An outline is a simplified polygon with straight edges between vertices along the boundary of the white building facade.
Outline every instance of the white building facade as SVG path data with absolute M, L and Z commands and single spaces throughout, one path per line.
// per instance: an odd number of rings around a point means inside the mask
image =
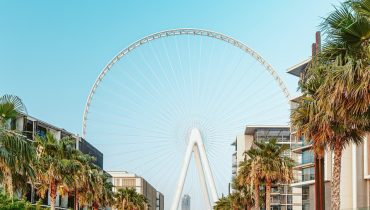
M 271 139 L 276 139 L 278 144 L 291 146 L 290 137 L 290 127 L 287 125 L 248 125 L 245 129 L 244 134 L 237 136 L 235 141 L 231 145 L 235 147 L 235 151 L 232 156 L 233 161 L 232 166 L 232 176 L 235 177 L 240 164 L 240 162 L 244 161 L 246 157 L 245 152 L 252 148 L 254 142 L 265 142 Z M 296 202 L 301 195 L 299 190 L 294 190 L 288 185 L 277 185 L 272 188 L 271 193 L 271 210 L 284 210 L 301 209 L 301 202 Z M 290 157 L 291 157 L 291 153 L 289 148 L 284 155 Z
M 164 198 L 163 194 L 158 191 L 149 183 L 143 178 L 133 173 L 129 173 L 125 171 L 106 171 L 112 176 L 113 192 L 117 192 L 118 189 L 125 188 L 132 188 L 136 190 L 136 192 L 137 192 L 145 196 L 148 202 L 148 210 L 164 210 Z

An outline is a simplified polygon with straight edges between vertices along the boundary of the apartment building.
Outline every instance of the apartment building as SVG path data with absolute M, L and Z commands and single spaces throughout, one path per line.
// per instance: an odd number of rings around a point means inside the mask
M 139 193 L 143 195 L 147 198 L 148 202 L 148 210 L 163 210 L 164 208 L 164 198 L 163 194 L 158 191 L 148 182 L 143 178 L 133 173 L 131 173 L 124 171 L 106 171 L 111 175 L 112 179 L 113 186 L 113 192 L 115 192 L 119 189 L 124 188 L 133 188 Z
M 277 139 L 278 144 L 290 145 L 290 127 L 287 125 L 248 125 L 245 129 L 244 134 L 237 136 L 235 141 L 231 145 L 235 147 L 235 151 L 232 156 L 233 161 L 232 166 L 232 176 L 234 177 L 237 175 L 240 162 L 246 159 L 245 152 L 252 148 L 254 142 L 265 142 L 271 139 Z M 271 199 L 271 210 L 283 210 L 300 209 L 301 207 L 300 203 L 294 202 L 294 200 L 298 200 L 294 197 L 300 197 L 300 191 L 295 192 L 289 185 L 277 185 L 272 188 Z M 284 155 L 289 157 L 292 155 L 289 148 Z
M 341 183 L 340 187 L 341 193 L 341 209 L 369 209 L 370 205 L 370 156 L 369 158 L 370 148 L 369 141 L 370 135 L 364 137 L 364 141 L 363 144 L 359 145 L 352 144 L 347 146 L 343 153 L 341 173 Z M 291 127 L 292 158 L 299 164 L 294 169 L 295 181 L 291 186 L 295 189 L 299 189 L 302 191 L 302 195 L 298 202 L 302 202 L 302 210 L 315 209 L 315 160 L 311 143 L 301 136 L 297 136 L 295 128 Z M 331 192 L 330 187 L 330 183 L 332 178 L 333 166 L 333 153 L 326 149 L 323 163 L 324 161 L 324 176 L 325 196 L 324 200 L 325 204 L 325 209 L 330 209 L 330 196 Z M 310 58 L 288 69 L 288 73 L 297 77 L 303 78 L 304 72 L 310 63 Z M 292 110 L 297 107 L 300 97 L 300 96 L 291 99 L 291 106 Z
M 52 133 L 56 139 L 60 139 L 65 137 L 69 137 L 75 140 L 74 143 L 75 147 L 84 153 L 95 157 L 95 164 L 101 168 L 103 168 L 103 154 L 97 149 L 92 145 L 84 139 L 74 134 L 63 129 L 33 117 L 28 115 L 20 114 L 15 120 L 10 121 L 10 128 L 18 131 L 25 135 L 29 140 L 33 141 L 36 135 L 43 136 L 48 132 Z M 63 197 L 58 195 L 56 201 L 56 206 L 60 209 L 74 208 L 74 196 L 65 196 Z M 33 203 L 37 202 L 40 198 L 36 195 L 35 190 L 29 184 L 29 193 L 26 195 L 28 200 Z M 42 205 L 50 205 L 50 197 L 46 196 L 42 201 Z

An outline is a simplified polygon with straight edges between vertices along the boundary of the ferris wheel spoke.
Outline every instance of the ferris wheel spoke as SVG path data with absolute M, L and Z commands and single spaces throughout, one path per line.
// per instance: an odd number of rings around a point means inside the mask
M 221 93 L 224 91 L 221 91 L 224 87 L 223 88 L 224 83 L 218 82 L 214 82 L 220 85 L 217 86 L 213 88 L 215 89 L 210 89 L 208 93 L 208 103 L 207 108 L 208 106 L 210 111 L 214 111 L 214 106 L 218 104 L 217 103 L 219 99 L 219 95 L 217 95 L 221 92 Z M 224 51 L 229 51 L 225 54 L 227 55 L 222 58 L 218 58 L 218 61 L 223 61 L 216 66 L 214 66 L 214 69 L 216 69 L 215 74 L 212 78 L 212 79 L 215 78 L 215 81 L 220 81 L 218 80 L 225 78 L 220 74 L 222 73 L 222 69 L 226 69 L 225 67 L 226 65 L 224 61 L 226 60 L 230 60 L 231 55 L 233 52 L 230 48 L 226 48 L 226 44 L 224 47 Z M 218 71 L 216 70 L 219 69 Z
M 242 90 L 240 91 L 234 91 L 225 95 L 225 101 L 232 101 L 234 97 L 235 98 L 239 98 L 237 97 L 243 98 L 239 96 L 246 94 L 245 93 L 240 86 L 245 85 L 243 81 L 250 71 L 249 69 L 251 69 L 254 65 L 256 62 L 257 61 L 252 61 L 250 65 L 247 66 L 250 67 L 245 70 L 247 71 L 243 71 L 242 75 L 240 75 L 236 82 L 233 82 L 233 84 L 235 84 L 234 90 Z M 220 108 L 217 110 L 226 110 L 230 109 L 230 105 L 227 105 L 227 103 L 222 103 L 221 105 L 220 103 Z M 235 107 L 238 103 L 233 103 L 231 106 Z
M 175 90 L 175 84 L 174 86 L 168 77 L 166 71 L 165 72 L 164 68 L 157 55 L 153 50 L 153 48 L 152 44 L 149 44 L 152 53 L 156 61 L 160 67 L 161 71 L 161 72 L 166 80 L 169 86 L 170 87 L 166 90 L 172 94 L 167 97 L 175 97 L 173 90 Z M 172 103 L 171 105 L 177 114 L 178 115 L 179 115 L 184 113 L 184 109 L 183 111 L 181 104 Z
M 247 116 L 250 116 L 248 112 L 244 113 L 242 111 L 242 108 L 236 106 L 232 106 L 232 107 L 227 113 L 225 116 L 228 116 L 222 119 L 226 121 L 225 122 L 238 120 L 240 119 L 239 116 L 243 116 L 241 117 L 244 118 Z M 269 102 L 271 102 L 271 100 L 276 94 L 277 93 L 273 93 L 272 95 L 271 93 L 271 97 L 263 98 L 256 103 L 251 106 L 244 107 L 244 110 L 253 110 L 253 107 L 255 107 L 258 105 L 265 104 Z M 263 111 L 254 112 L 253 114 L 263 114 L 265 110 L 261 110 Z M 277 108 L 279 107 L 269 107 L 269 109 L 272 109 Z M 240 112 L 235 111 L 236 109 L 239 110 L 241 110 Z M 258 115 L 254 115 L 252 116 L 256 116 Z M 243 104 L 242 102 L 241 104 Z M 242 115 L 239 115 L 240 114 Z
M 142 152 L 147 150 L 142 150 L 140 154 L 142 154 L 142 156 L 129 159 L 124 160 L 117 164 L 112 166 L 114 168 L 124 165 L 124 164 L 129 165 L 139 165 L 143 164 L 138 161 L 145 160 L 147 158 L 145 154 Z M 164 148 L 167 148 L 165 147 L 157 147 L 155 151 L 150 153 L 154 159 L 163 155 L 162 153 Z M 124 156 L 124 153 L 123 153 L 120 155 L 112 156 L 116 158 L 119 156 Z

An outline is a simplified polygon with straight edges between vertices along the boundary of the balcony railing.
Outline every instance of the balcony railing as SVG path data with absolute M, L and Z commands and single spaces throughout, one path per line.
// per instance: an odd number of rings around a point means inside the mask
M 315 179 L 314 174 L 306 174 L 302 175 L 302 181 L 310 181 Z
M 292 150 L 295 149 L 311 145 L 313 143 L 311 142 L 304 141 L 300 141 L 298 142 L 292 142 L 291 147 Z

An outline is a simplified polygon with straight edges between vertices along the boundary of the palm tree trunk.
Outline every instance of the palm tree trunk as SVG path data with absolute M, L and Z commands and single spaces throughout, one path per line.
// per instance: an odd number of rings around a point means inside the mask
M 99 206 L 97 202 L 95 200 L 93 203 L 93 210 L 98 210 Z
M 254 182 L 254 190 L 255 206 L 255 210 L 259 210 L 260 209 L 260 205 L 259 200 L 260 200 L 259 193 L 259 182 L 260 181 L 256 180 Z
M 271 193 L 271 182 L 270 180 L 266 180 L 266 210 L 270 210 L 271 202 L 270 204 L 271 200 L 271 195 L 270 197 Z
M 55 210 L 56 198 L 57 191 L 56 189 L 56 185 L 54 180 L 52 180 L 50 186 L 50 208 L 51 210 Z
M 341 143 L 337 143 L 334 148 L 334 161 L 333 178 L 331 184 L 331 210 L 339 210 L 340 208 L 340 185 L 341 165 L 342 149 L 343 147 Z
M 78 192 L 76 188 L 75 189 L 74 204 L 74 209 L 77 210 L 78 210 L 79 205 L 78 204 Z
M 7 192 L 10 196 L 13 201 L 14 196 L 13 183 L 12 175 L 11 171 L 9 167 L 5 167 L 4 174 L 5 176 L 4 177 L 6 185 L 6 188 L 5 188 Z

